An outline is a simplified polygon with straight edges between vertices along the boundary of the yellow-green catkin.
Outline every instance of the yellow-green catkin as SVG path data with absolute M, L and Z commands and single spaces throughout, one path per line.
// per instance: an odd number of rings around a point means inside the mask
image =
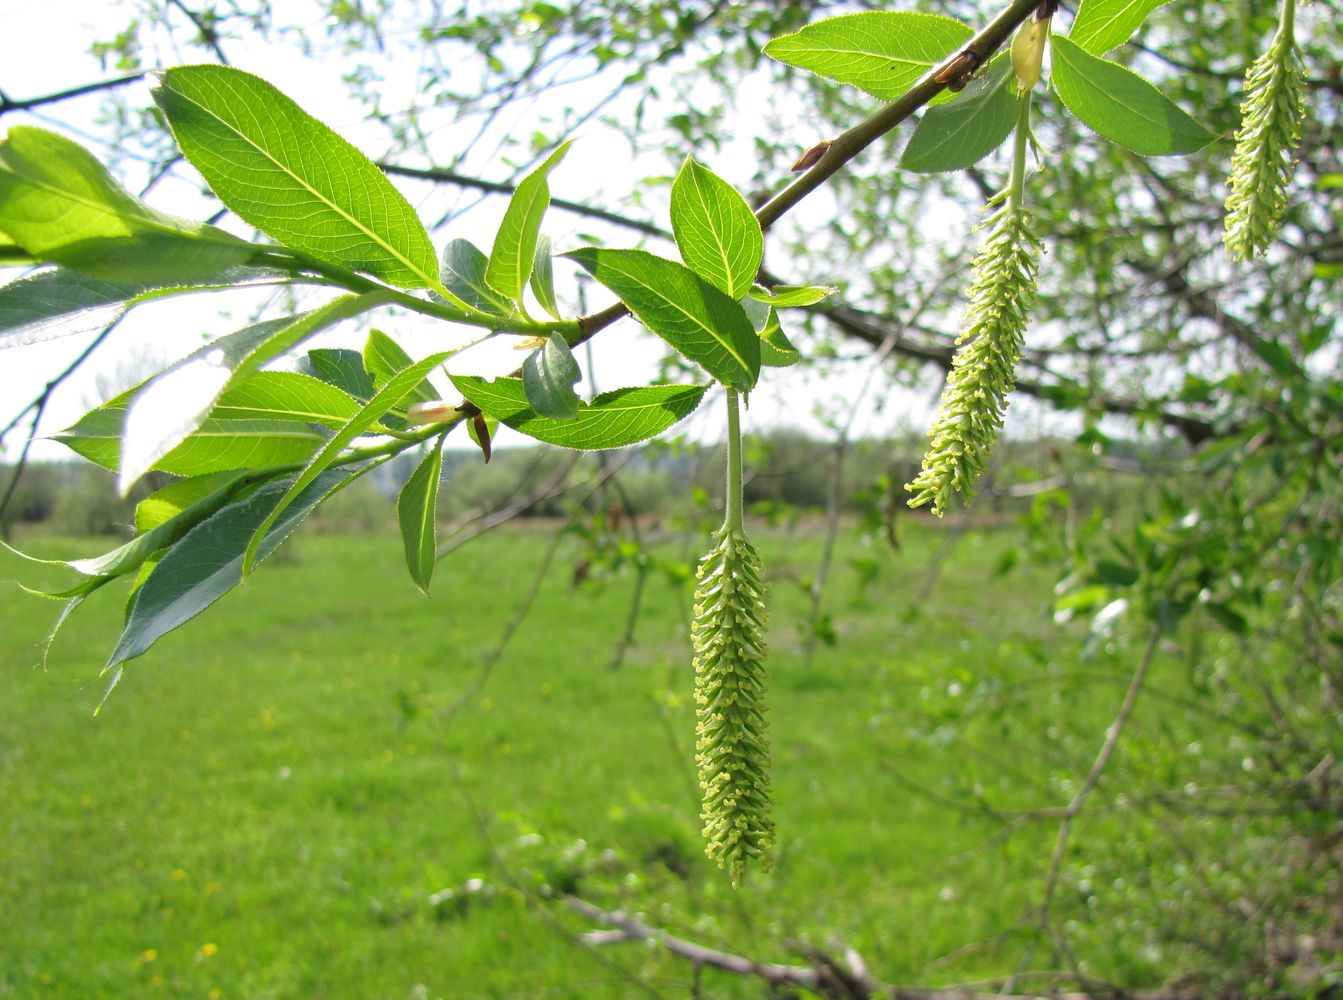
M 906 488 L 912 493 L 911 508 L 931 502 L 933 512 L 940 517 L 948 507 L 953 492 L 959 492 L 967 504 L 973 499 L 973 485 L 986 467 L 988 455 L 1002 425 L 1008 396 L 1015 384 L 1015 370 L 1022 351 L 1025 326 L 1034 296 L 1041 243 L 1031 230 L 1030 216 L 1011 198 L 990 220 L 991 231 L 974 262 L 974 274 L 956 353 L 920 473 Z
M 1267 249 L 1278 236 L 1287 208 L 1287 189 L 1293 170 L 1292 157 L 1299 141 L 1304 108 L 1302 68 L 1294 36 L 1295 0 L 1283 0 L 1279 25 L 1268 50 L 1247 69 L 1246 89 L 1228 183 L 1231 192 L 1226 202 L 1223 241 L 1232 259 L 1247 260 Z
M 692 628 L 697 712 L 697 767 L 703 798 L 701 815 L 707 855 L 728 871 L 734 888 L 741 883 L 747 861 L 755 858 L 765 872 L 770 869 L 773 838 L 769 768 L 770 754 L 765 703 L 767 676 L 765 665 L 765 588 L 762 563 L 755 548 L 740 530 L 726 524 L 717 537 L 717 545 L 699 561 Z
M 707 855 L 728 871 L 734 888 L 741 884 L 747 862 L 755 858 L 765 872 L 772 866 L 773 824 L 771 816 L 770 757 L 765 701 L 767 674 L 765 663 L 765 587 L 762 561 L 744 531 L 742 487 L 742 456 L 738 392 L 730 387 L 727 392 L 726 516 L 713 548 L 698 564 L 691 634 L 694 656 L 697 727 L 696 760 L 703 797 L 701 815 Z

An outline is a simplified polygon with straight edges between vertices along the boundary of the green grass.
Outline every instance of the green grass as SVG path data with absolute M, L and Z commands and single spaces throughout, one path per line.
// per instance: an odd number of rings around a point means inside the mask
M 442 563 L 429 601 L 407 579 L 396 536 L 302 536 L 222 603 L 134 663 L 98 718 L 102 663 L 114 642 L 121 600 L 101 595 L 65 626 L 45 671 L 32 664 L 57 607 L 9 588 L 0 591 L 0 914 L 0 996 L 265 998 L 612 997 L 642 995 L 635 974 L 663 996 L 689 996 L 694 972 L 687 964 L 636 944 L 584 947 L 572 935 L 592 926 L 537 894 L 543 883 L 642 913 L 656 926 L 768 961 L 795 961 L 785 942 L 844 939 L 887 981 L 934 984 L 1009 973 L 1036 938 L 1025 917 L 1037 901 L 1056 825 L 1024 825 L 1005 837 L 1002 823 L 975 806 L 1059 806 L 1086 770 L 1122 692 L 1131 660 L 1079 664 L 1077 636 L 1060 634 L 1045 617 L 1051 580 L 1038 572 L 993 577 L 1005 540 L 976 530 L 964 536 L 924 606 L 913 602 L 946 533 L 912 521 L 901 553 L 869 549 L 847 532 L 838 559 L 875 554 L 881 571 L 865 595 L 840 571 L 826 600 L 840 637 L 805 666 L 799 638 L 820 532 L 757 532 L 773 581 L 771 710 L 778 835 L 777 870 L 734 893 L 701 854 L 694 784 L 686 587 L 652 574 L 633 646 L 622 669 L 607 670 L 633 585 L 627 572 L 571 588 L 579 541 L 565 540 L 532 610 L 468 706 L 444 715 L 470 688 L 530 584 L 547 543 L 535 528 L 510 528 L 471 543 Z M 1146 849 L 1124 820 L 1096 820 L 1080 834 L 1116 857 Z M 1097 971 L 1159 981 L 1158 960 L 1121 945 L 1095 959 Z M 759 984 L 705 970 L 704 996 L 761 996 Z M 39 537 L 24 543 L 43 554 L 89 554 L 89 545 Z M 1159 720 L 1164 739 L 1183 739 L 1185 716 L 1171 711 Z M 1072 884 L 1060 908 L 1086 921 Z M 32 574 L 12 559 L 0 564 L 0 578 Z

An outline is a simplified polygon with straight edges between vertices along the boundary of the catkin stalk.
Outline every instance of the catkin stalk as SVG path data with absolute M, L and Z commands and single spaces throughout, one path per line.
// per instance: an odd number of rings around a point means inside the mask
M 748 860 L 756 859 L 767 872 L 771 865 L 773 830 L 769 771 L 770 753 L 764 702 L 767 682 L 765 663 L 765 589 L 761 559 L 744 533 L 741 493 L 741 453 L 737 393 L 729 388 L 728 480 L 727 514 L 714 547 L 698 564 L 692 632 L 697 712 L 697 768 L 703 795 L 701 816 L 707 855 L 728 871 L 734 888 L 741 883 Z

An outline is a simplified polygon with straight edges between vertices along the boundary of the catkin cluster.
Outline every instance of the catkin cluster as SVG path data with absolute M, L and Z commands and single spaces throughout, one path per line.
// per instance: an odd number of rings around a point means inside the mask
M 920 474 L 905 488 L 914 494 L 909 503 L 913 508 L 931 501 L 933 512 L 941 517 L 955 491 L 961 493 L 967 504 L 972 500 L 973 484 L 986 468 L 987 458 L 1002 423 L 1007 397 L 1015 385 L 1015 370 L 1021 354 L 1028 311 L 1034 298 L 1041 243 L 1030 228 L 1029 214 L 1009 203 L 990 220 L 991 232 L 975 260 L 973 281 L 957 350 Z
M 697 767 L 703 795 L 702 814 L 707 855 L 728 871 L 734 888 L 741 883 L 747 859 L 756 858 L 766 872 L 770 870 L 774 827 L 770 816 L 769 745 L 764 701 L 766 688 L 764 633 L 765 611 L 763 569 L 758 553 L 742 533 L 725 526 L 715 547 L 699 561 L 692 628 L 697 710 Z
M 1287 207 L 1286 190 L 1292 176 L 1292 157 L 1299 140 L 1304 108 L 1302 69 L 1293 37 L 1290 7 L 1268 50 L 1247 70 L 1246 95 L 1241 106 L 1241 124 L 1237 132 L 1229 180 L 1230 194 L 1226 202 L 1223 241 L 1232 259 L 1247 260 L 1268 248 L 1279 233 Z

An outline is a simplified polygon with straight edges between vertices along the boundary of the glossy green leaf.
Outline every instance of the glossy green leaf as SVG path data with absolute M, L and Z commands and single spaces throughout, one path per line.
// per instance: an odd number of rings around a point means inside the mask
M 565 141 L 539 167 L 520 182 L 514 192 L 495 238 L 485 275 L 488 286 L 511 302 L 521 305 L 523 291 L 527 287 L 535 259 L 542 219 L 551 202 L 547 177 L 568 151 L 570 143 Z
M 190 495 L 192 501 L 151 527 L 143 530 L 131 541 L 101 556 L 68 562 L 70 567 L 89 576 L 115 577 L 137 570 L 146 560 L 174 544 L 193 528 L 220 509 L 234 497 L 244 474 L 232 472 L 178 481 L 164 489 L 173 490 L 171 503 L 180 503 Z
M 253 561 L 261 561 L 279 546 L 321 501 L 359 475 L 345 470 L 331 470 L 317 477 L 287 503 L 281 517 L 270 517 L 290 486 L 288 481 L 267 484 L 246 498 L 228 505 L 192 529 L 160 560 L 135 593 L 128 609 L 126 625 L 107 665 L 107 670 L 147 651 L 159 638 L 195 617 L 242 581 L 242 567 L 248 544 L 260 526 L 266 524 L 264 537 L 253 553 Z
M 493 290 L 486 281 L 486 272 L 489 261 L 488 257 L 468 240 L 458 238 L 450 241 L 444 251 L 440 273 L 443 284 L 456 298 L 475 309 L 503 317 L 512 315 L 515 309 L 508 299 Z
M 742 196 L 729 184 L 691 158 L 687 158 L 673 183 L 671 194 L 671 216 L 675 239 L 683 261 L 698 275 L 734 299 L 740 299 L 750 288 L 755 279 L 763 257 L 763 234 L 759 222 Z
M 254 567 L 268 530 L 285 511 L 320 475 L 324 473 L 351 442 L 370 428 L 385 414 L 402 403 L 426 375 L 455 352 L 448 351 L 435 354 L 416 363 L 398 373 L 376 392 L 372 399 L 314 455 L 254 534 L 243 563 L 244 574 Z
M 1171 0 L 1081 0 L 1068 35 L 1069 39 L 1093 55 L 1101 55 L 1128 41 L 1152 12 Z
M 427 454 L 414 471 L 400 492 L 397 502 L 397 516 L 403 540 L 408 569 L 417 586 L 427 595 L 436 560 L 436 507 L 442 472 L 442 454 L 439 441 L 435 441 Z
M 245 378 L 314 334 L 385 301 L 378 293 L 367 295 L 346 295 L 304 315 L 262 322 L 213 341 L 149 382 L 132 401 L 124 424 L 118 484 L 123 493 L 200 425 L 224 389 L 233 382 Z
M 222 392 L 211 412 L 211 417 L 222 420 L 263 420 L 313 423 L 333 428 L 341 427 L 359 410 L 359 402 L 347 393 L 315 377 L 297 372 L 275 371 L 261 371 L 230 386 Z
M 0 230 L 35 258 L 71 267 L 110 281 L 187 281 L 217 273 L 247 260 L 258 248 L 215 227 L 178 219 L 153 209 L 120 186 L 94 156 L 78 144 L 55 133 L 28 126 L 14 126 L 0 145 Z
M 74 424 L 51 436 L 55 440 L 63 444 L 82 457 L 103 467 L 115 471 L 119 465 L 122 430 L 124 426 L 126 412 L 133 396 L 141 388 L 137 386 L 118 395 L 86 413 Z
M 750 298 L 777 308 L 810 306 L 820 302 L 837 292 L 838 288 L 827 286 L 798 286 L 780 285 L 770 289 L 755 284 L 748 293 Z
M 562 319 L 555 296 L 552 255 L 553 251 L 551 239 L 542 234 L 538 239 L 534 263 L 529 281 L 533 294 L 546 313 L 556 320 Z
M 1148 82 L 1128 69 L 1090 54 L 1067 38 L 1055 35 L 1051 45 L 1053 55 L 1051 83 L 1065 105 L 1080 120 L 1103 138 L 1143 155 L 1185 154 L 1198 150 L 1216 138 Z
M 373 396 L 375 389 L 373 379 L 366 369 L 360 352 L 348 349 L 318 348 L 309 350 L 299 365 L 302 370 L 345 392 L 354 398 L 365 402 Z
M 957 20 L 939 15 L 897 11 L 875 11 L 842 15 L 810 24 L 797 32 L 774 39 L 765 45 L 764 52 L 778 61 L 810 71 L 831 80 L 857 87 L 879 99 L 889 101 L 900 96 L 936 65 L 971 39 L 974 31 Z
M 67 267 L 41 271 L 0 286 L 0 349 L 23 346 L 104 328 L 115 322 L 133 306 L 157 298 L 203 290 L 236 287 L 241 285 L 276 283 L 280 273 L 259 268 L 235 267 L 193 284 L 163 285 L 157 282 L 110 282 Z
M 368 158 L 266 81 L 228 66 L 201 65 L 175 68 L 159 74 L 154 94 L 184 155 L 198 169 L 222 201 L 241 218 L 288 247 L 322 261 L 373 274 L 397 286 L 437 288 L 439 284 L 436 255 L 425 228 L 405 198 Z
M 530 407 L 521 380 L 512 378 L 487 379 L 471 376 L 451 376 L 453 383 L 462 394 L 486 414 L 520 432 L 546 443 L 579 450 L 603 450 L 622 447 L 654 437 L 687 416 L 697 407 L 707 388 L 703 386 L 665 385 L 620 389 L 600 394 L 589 403 L 580 403 L 578 415 L 573 420 L 556 420 L 539 415 Z
M 572 420 L 578 415 L 580 400 L 573 387 L 582 377 L 580 369 L 563 335 L 555 333 L 550 335 L 542 346 L 528 356 L 522 367 L 522 381 L 527 398 L 533 410 L 543 416 L 558 420 Z
M 982 77 L 972 80 L 951 102 L 926 110 L 905 147 L 900 163 L 902 169 L 923 173 L 943 172 L 968 168 L 999 147 L 1012 131 L 1019 117 L 1022 97 L 1017 96 L 1011 61 L 1004 57 L 994 61 Z
M 725 385 L 745 391 L 754 386 L 760 368 L 759 343 L 755 331 L 740 304 L 684 266 L 643 251 L 585 248 L 565 253 L 621 299 L 638 320 L 690 360 L 698 364 Z
M 370 332 L 363 355 L 365 367 L 372 377 L 375 389 L 382 387 L 398 373 L 413 364 L 413 360 L 396 341 L 381 331 L 375 329 Z M 434 402 L 441 396 L 426 379 L 415 386 L 406 397 L 407 405 L 417 402 Z

